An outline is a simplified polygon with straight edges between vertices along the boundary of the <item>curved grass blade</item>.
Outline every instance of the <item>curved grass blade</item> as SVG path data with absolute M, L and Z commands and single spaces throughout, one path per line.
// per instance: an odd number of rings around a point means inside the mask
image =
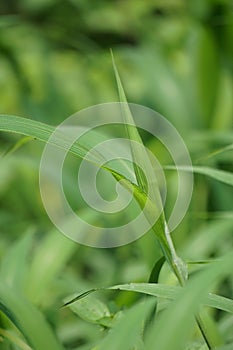
M 16 116 L 8 115 L 0 115 L 0 131 L 15 133 L 27 136 L 38 140 L 44 142 L 50 142 L 55 146 L 64 149 L 77 156 L 81 158 L 89 161 L 100 167 L 99 163 L 101 165 L 103 159 L 100 154 L 97 154 L 97 152 L 91 154 L 91 158 L 86 159 L 86 155 L 89 150 L 88 145 L 75 142 L 70 148 L 69 141 L 64 133 L 60 133 L 58 137 L 50 139 L 50 137 L 53 133 L 55 131 L 55 127 L 47 124 L 25 118 Z M 125 178 L 124 176 L 118 173 L 113 169 L 108 166 L 108 167 L 101 166 L 104 169 L 112 173 L 113 172 L 121 177 L 121 179 Z
M 16 116 L 12 116 L 0 115 L 0 131 L 16 133 L 32 137 L 40 141 L 45 142 L 52 142 L 56 146 L 63 149 L 67 150 L 77 156 L 83 159 L 85 158 L 86 154 L 89 150 L 86 146 L 76 142 L 70 148 L 69 144 L 69 140 L 67 140 L 65 134 L 61 133 L 58 138 L 54 138 L 49 141 L 50 136 L 52 135 L 55 130 L 55 127 L 39 122 L 25 118 Z M 134 185 L 122 175 L 109 167 L 102 166 L 100 167 L 112 173 L 117 181 L 126 179 L 125 180 Z M 93 161 L 97 166 L 101 166 L 98 164 L 102 163 L 102 158 L 98 158 L 97 154 L 93 154 Z M 88 161 L 92 161 L 89 158 Z M 129 188 L 126 184 L 124 185 Z
M 159 278 L 159 275 L 162 267 L 165 261 L 165 257 L 163 256 L 157 261 L 156 262 L 150 274 L 149 281 L 147 282 L 152 283 L 157 283 Z
M 157 297 L 163 299 L 172 300 L 176 298 L 181 289 L 180 287 L 161 284 L 151 283 L 131 283 L 129 284 L 117 285 L 109 287 L 95 288 L 84 292 L 75 297 L 64 304 L 63 307 L 69 306 L 71 304 L 97 291 L 112 290 L 126 291 L 135 292 Z M 207 306 L 228 312 L 233 314 L 233 300 L 228 298 L 224 297 L 211 293 L 209 293 L 203 301 L 203 304 Z
M 44 142 L 48 142 L 50 137 L 56 128 L 46 124 L 21 117 L 13 116 L 0 115 L 0 131 L 3 131 L 17 133 L 32 137 Z M 168 233 L 164 234 L 164 220 L 162 214 L 154 227 L 153 227 L 155 232 L 161 243 L 163 249 L 171 266 L 177 270 L 183 269 L 183 265 L 180 263 L 180 259 L 177 257 L 170 238 Z M 83 145 L 81 145 L 77 142 L 72 145 L 72 147 L 69 147 L 69 142 L 65 134 L 61 133 L 58 138 L 53 138 L 52 142 L 56 146 L 60 148 L 65 149 L 79 157 L 84 158 L 87 152 L 88 152 L 88 148 Z M 112 169 L 106 167 L 102 167 L 112 173 L 114 177 L 122 180 L 126 178 Z M 93 153 L 93 161 L 97 166 L 101 163 L 100 158 Z M 137 195 L 136 199 L 141 198 L 142 191 L 137 190 L 133 193 Z M 145 213 L 150 220 L 151 216 L 150 207 L 148 214 L 146 209 Z M 158 201 L 152 210 L 159 211 L 158 205 Z M 127 180 L 126 179 L 125 186 L 129 188 Z M 177 272 L 178 277 L 181 272 Z M 133 188 L 138 189 L 138 186 Z M 147 197 L 144 195 L 144 199 Z M 141 202 L 138 203 L 141 205 Z M 154 212 L 153 215 L 154 218 Z
M 37 309 L 28 301 L 23 297 L 19 295 L 18 291 L 14 291 L 5 284 L 1 283 L 0 288 L 0 309 L 14 324 L 22 333 L 30 346 L 35 350 L 43 350 L 47 349 L 52 350 L 64 350 L 63 346 L 59 342 L 52 331 L 50 327 L 45 320 L 43 316 L 38 309 Z
M 40 122 L 25 118 L 11 115 L 0 115 L 0 131 L 15 133 L 31 137 L 44 142 L 48 142 L 50 137 L 55 130 L 55 127 Z M 54 145 L 60 148 L 66 149 L 70 148 L 70 152 L 75 154 L 82 158 L 83 158 L 88 150 L 85 147 L 78 144 L 77 143 L 73 144 L 71 148 L 69 146 L 68 140 L 66 140 L 65 134 L 61 134 L 57 139 L 53 138 Z
M 207 306 L 211 307 L 228 312 L 233 314 L 233 300 L 222 296 L 210 293 L 209 293 L 205 303 L 206 303 Z

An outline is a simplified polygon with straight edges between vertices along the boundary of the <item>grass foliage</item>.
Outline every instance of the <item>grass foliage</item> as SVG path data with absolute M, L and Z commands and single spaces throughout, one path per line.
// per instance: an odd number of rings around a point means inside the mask
M 152 350 L 233 350 L 233 253 L 232 249 L 233 215 L 233 166 L 232 93 L 233 89 L 232 68 L 232 5 L 227 1 L 156 1 L 121 1 L 117 2 L 101 0 L 96 8 L 91 1 L 23 1 L 18 4 L 3 2 L 0 19 L 0 89 L 1 93 L 0 138 L 0 231 L 0 350 Z M 69 115 L 87 106 L 117 100 L 121 100 L 125 122 L 132 125 L 125 129 L 129 139 L 145 145 L 155 154 L 163 165 L 167 180 L 167 201 L 156 225 L 145 235 L 133 243 L 118 248 L 98 249 L 80 245 L 66 238 L 52 226 L 41 202 L 38 177 L 42 149 L 57 125 Z M 177 129 L 185 140 L 193 162 L 193 168 L 182 167 L 182 171 L 193 171 L 195 179 L 192 202 L 182 223 L 171 233 L 167 231 L 166 219 L 170 214 L 176 198 L 177 176 L 171 158 L 159 141 L 137 130 L 127 104 L 126 95 L 128 100 L 153 108 L 165 116 Z M 132 142 L 131 152 L 133 160 L 143 162 L 148 184 L 141 168 L 133 164 L 135 182 L 110 165 L 101 168 L 99 186 L 106 198 L 112 198 L 114 190 L 113 185 L 118 182 L 133 194 L 140 207 L 145 207 L 148 220 L 151 212 L 161 207 L 160 190 L 156 184 L 154 171 L 146 154 Z M 75 210 L 98 225 L 105 224 L 103 216 L 93 212 L 81 201 L 79 191 L 74 189 L 74 171 L 88 150 L 88 136 L 83 143 L 74 143 L 67 158 L 64 188 Z M 68 140 L 61 134 L 53 143 L 57 147 L 67 150 Z M 123 216 L 111 216 L 112 223 L 120 224 Z M 49 193 L 57 209 L 56 194 L 51 187 Z M 117 64 L 111 62 L 109 47 L 112 47 Z M 90 134 L 90 144 L 98 140 L 98 135 Z M 93 163 L 97 165 L 102 161 L 93 153 Z M 153 183 L 153 190 L 149 199 L 147 189 Z

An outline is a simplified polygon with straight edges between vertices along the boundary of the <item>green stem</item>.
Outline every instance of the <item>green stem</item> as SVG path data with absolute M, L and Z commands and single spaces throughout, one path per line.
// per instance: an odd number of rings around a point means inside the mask
M 161 240 L 160 236 L 160 245 L 165 257 L 172 269 L 178 280 L 180 285 L 183 287 L 185 286 L 188 276 L 187 267 L 185 263 L 177 254 L 166 222 L 165 223 L 164 230 L 165 234 Z M 204 321 L 202 319 L 201 315 L 198 313 L 195 318 L 198 326 L 205 341 L 207 345 L 210 350 L 214 348 L 218 345 L 213 338 L 212 335 Z
M 185 286 L 188 276 L 187 267 L 185 263 L 177 254 L 171 237 L 170 232 L 163 213 L 159 217 L 154 225 L 154 216 L 153 214 L 157 207 L 156 207 L 152 201 L 148 201 L 148 198 L 145 194 L 138 186 L 134 185 L 127 179 L 122 179 L 122 176 L 115 172 L 112 172 L 113 176 L 120 182 L 122 186 L 132 193 L 133 193 L 138 202 L 140 206 L 144 209 L 145 215 L 152 228 L 155 233 L 165 257 L 167 261 L 178 280 L 181 286 Z M 207 326 L 201 319 L 200 317 L 197 317 L 196 320 L 202 334 L 209 349 L 213 348 L 212 343 L 216 346 L 215 342 L 212 338 L 212 335 Z
M 172 269 L 178 280 L 180 285 L 184 286 L 188 277 L 188 273 L 186 264 L 185 263 L 177 254 L 170 234 L 166 221 L 164 221 L 164 232 L 165 234 L 161 237 L 160 238 L 160 245 L 165 257 Z

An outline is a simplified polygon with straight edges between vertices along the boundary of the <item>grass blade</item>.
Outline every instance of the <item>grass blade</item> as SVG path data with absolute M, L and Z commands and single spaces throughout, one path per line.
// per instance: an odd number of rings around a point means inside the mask
M 140 335 L 143 325 L 143 324 L 149 313 L 154 304 L 154 300 L 147 300 L 136 305 L 131 309 L 126 312 L 116 323 L 115 325 L 108 334 L 103 340 L 94 350 L 105 350 L 107 349 L 116 350 L 120 349 L 129 350 L 136 344 Z
M 24 297 L 20 296 L 17 290 L 15 291 L 10 288 L 5 284 L 1 283 L 0 288 L 0 309 L 14 324 L 22 333 L 29 344 L 34 350 L 42 350 L 46 349 L 53 350 L 64 350 L 62 346 L 56 338 L 50 327 L 45 320 L 42 314 L 28 301 Z
M 112 61 L 118 88 L 120 102 L 123 102 L 122 107 L 122 116 L 126 126 L 129 138 L 131 142 L 131 151 L 134 164 L 135 173 L 139 188 L 144 192 L 145 192 L 155 205 L 161 212 L 156 223 L 152 225 L 152 228 L 160 242 L 161 248 L 172 270 L 182 285 L 184 284 L 187 277 L 187 268 L 184 262 L 177 256 L 170 234 L 165 218 L 159 188 L 156 179 L 156 174 L 154 171 L 143 143 L 138 131 L 134 123 L 133 117 L 130 110 L 117 68 L 115 63 L 113 53 L 112 55 Z M 145 215 L 150 223 L 150 214 L 149 216 L 145 210 Z M 142 164 L 142 169 L 137 165 Z
M 114 290 L 135 292 L 144 294 L 164 299 L 172 300 L 176 298 L 181 289 L 180 287 L 175 286 L 171 286 L 163 284 L 153 283 L 128 283 L 130 284 L 114 285 L 116 286 L 107 287 L 92 289 L 80 294 L 67 302 L 62 306 L 65 307 L 71 304 L 76 302 L 94 292 L 103 290 Z M 228 312 L 233 314 L 233 300 L 228 298 L 211 293 L 209 293 L 203 301 L 204 305 L 224 311 Z
M 48 233 L 42 241 L 37 249 L 34 254 L 29 269 L 27 276 L 26 291 L 29 298 L 34 302 L 39 304 L 43 303 L 44 291 L 50 286 L 51 282 L 58 274 L 66 264 L 73 254 L 77 249 L 77 245 L 72 241 L 55 230 L 51 231 L 53 232 Z M 59 259 L 56 258 L 59 256 Z
M 11 115 L 0 115 L 0 131 L 15 133 L 27 136 L 47 143 L 50 137 L 55 130 L 55 127 L 40 122 L 25 118 Z M 70 152 L 75 154 L 83 158 L 88 150 L 83 146 L 79 145 L 78 146 L 76 142 L 71 148 Z M 65 149 L 69 149 L 69 145 L 68 140 L 65 139 L 64 133 L 59 140 L 52 139 L 56 146 Z
M 30 347 L 15 334 L 14 333 L 4 329 L 0 328 L 0 336 L 4 337 L 4 338 L 9 340 L 11 343 L 16 345 L 19 349 L 26 350 L 32 350 L 32 348 Z M 1 343 L 1 339 L 0 341 Z
M 192 172 L 192 171 L 196 173 L 208 176 L 216 180 L 224 183 L 228 185 L 233 186 L 233 174 L 229 172 L 208 167 L 202 166 L 197 166 L 189 167 L 185 166 L 181 167 L 179 165 L 178 169 L 184 171 Z M 177 170 L 177 167 L 175 166 L 166 166 L 165 169 L 168 170 Z
M 26 144 L 33 140 L 33 138 L 28 136 L 26 136 L 24 137 L 19 140 L 14 144 L 11 146 L 5 151 L 4 151 L 2 155 L 4 156 L 8 156 L 15 152 L 25 144 Z
M 208 290 L 213 283 L 219 283 L 224 277 L 232 272 L 233 257 L 232 252 L 221 260 L 210 265 L 203 271 L 199 273 L 189 281 L 185 287 L 181 289 L 176 299 L 169 306 L 151 328 L 146 344 L 145 350 L 149 350 L 155 347 L 154 333 L 157 333 L 156 342 L 156 347 L 161 350 L 166 350 L 181 349 L 187 340 L 188 337 L 194 324 L 194 316 L 200 305 L 205 300 Z M 212 344 L 212 342 L 208 344 L 211 349 L 221 344 Z M 216 337 L 211 337 L 207 338 L 211 341 Z
M 119 74 L 115 63 L 113 53 L 112 55 L 112 61 L 117 84 L 119 96 L 121 104 L 122 110 L 122 117 L 125 124 L 129 140 L 134 142 L 130 142 L 133 162 L 136 177 L 139 187 L 146 193 L 150 196 L 151 200 L 155 201 L 160 208 L 162 208 L 162 204 L 159 190 L 158 185 L 156 181 L 156 177 L 154 172 L 146 150 L 140 135 L 135 125 L 133 117 L 130 110 Z M 143 169 L 139 168 L 138 164 L 142 164 Z M 152 190 L 148 194 L 148 188 Z
M 19 291 L 23 292 L 25 288 L 25 278 L 27 274 L 28 270 L 28 258 L 32 248 L 33 236 L 31 231 L 25 235 L 13 244 L 3 258 L 1 262 L 0 275 L 0 279 L 10 287 L 18 290 Z

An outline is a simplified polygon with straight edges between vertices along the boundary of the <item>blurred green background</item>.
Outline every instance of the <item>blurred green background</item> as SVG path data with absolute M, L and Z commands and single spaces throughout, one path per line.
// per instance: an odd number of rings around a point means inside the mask
M 0 6 L 0 99 L 1 113 L 23 116 L 53 125 L 57 125 L 73 113 L 95 104 L 118 101 L 117 91 L 110 54 L 110 47 L 113 51 L 129 102 L 145 105 L 159 112 L 171 121 L 186 141 L 194 164 L 210 166 L 229 171 L 233 170 L 232 151 L 216 154 L 212 153 L 232 143 L 233 87 L 233 2 L 228 0 L 147 0 L 96 1 L 86 0 L 2 0 Z M 1 278 L 5 279 L 10 286 L 15 286 L 42 309 L 67 348 L 74 349 L 80 345 L 94 343 L 104 335 L 90 323 L 86 323 L 66 310 L 58 311 L 63 296 L 97 286 L 134 281 L 146 281 L 154 262 L 161 254 L 154 238 L 150 233 L 136 242 L 120 248 L 102 250 L 80 246 L 66 239 L 54 229 L 45 212 L 40 197 L 38 178 L 39 163 L 43 145 L 36 141 L 28 143 L 11 155 L 1 159 L 0 174 L 0 256 L 2 260 Z M 179 251 L 186 259 L 204 259 L 224 253 L 232 242 L 233 218 L 232 189 L 228 186 L 196 174 L 193 198 L 187 217 L 173 234 Z M 111 305 L 113 311 L 132 303 L 137 296 L 125 292 L 120 294 L 108 294 L 104 296 Z M 19 136 L 0 133 L 0 150 L 2 154 L 15 144 Z M 146 142 L 166 164 L 167 155 L 154 139 L 147 138 Z M 175 196 L 175 179 L 171 173 L 168 177 L 168 190 L 172 200 Z M 231 295 L 232 285 L 225 285 L 225 295 Z M 169 271 L 164 271 L 165 281 L 170 279 Z

